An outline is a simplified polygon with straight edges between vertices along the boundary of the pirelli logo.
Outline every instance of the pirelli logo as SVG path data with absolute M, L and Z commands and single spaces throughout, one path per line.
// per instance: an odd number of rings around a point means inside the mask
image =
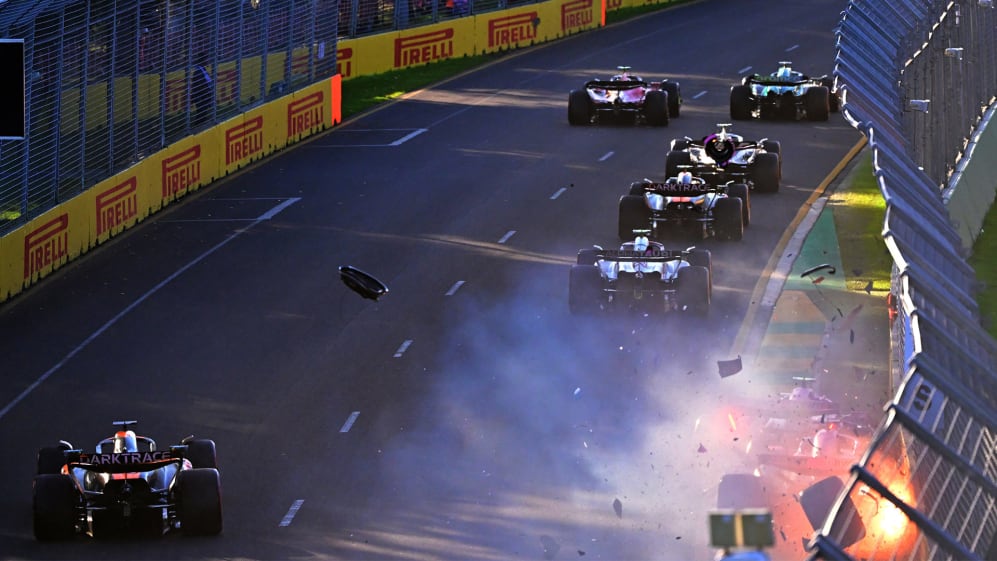
M 133 176 L 125 181 L 96 195 L 95 203 L 97 234 L 98 236 L 106 233 L 134 218 L 137 214 L 138 203 L 137 196 L 137 178 Z
M 337 73 L 341 75 L 344 79 L 352 77 L 352 66 L 353 48 L 348 47 L 337 50 Z
M 199 183 L 201 178 L 201 146 L 198 144 L 162 160 L 162 200 L 168 200 L 174 198 L 180 193 Z
M 399 68 L 453 57 L 454 49 L 453 41 L 454 33 L 454 28 L 447 28 L 431 32 L 395 38 L 394 68 Z
M 520 42 L 534 40 L 536 36 L 536 26 L 539 21 L 538 13 L 534 11 L 510 16 L 494 18 L 488 21 L 488 47 L 513 46 Z
M 623 4 L 623 0 L 607 0 L 606 5 L 607 10 L 616 10 L 622 8 Z
M 60 261 L 68 255 L 68 228 L 69 220 L 68 213 L 63 213 L 52 220 L 42 225 L 24 237 L 24 278 L 27 279 Z
M 593 0 L 572 0 L 562 5 L 561 10 L 561 25 L 562 31 L 567 31 L 591 25 L 594 21 L 593 16 Z
M 296 135 L 321 125 L 324 120 L 324 92 L 318 91 L 303 98 L 295 100 L 287 104 L 287 138 L 291 138 Z
M 262 151 L 263 145 L 263 119 L 262 115 L 246 121 L 225 131 L 226 152 L 226 161 L 227 165 L 246 159 Z

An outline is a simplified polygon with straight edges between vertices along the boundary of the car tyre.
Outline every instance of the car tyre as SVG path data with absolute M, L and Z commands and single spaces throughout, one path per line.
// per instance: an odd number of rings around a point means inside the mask
M 736 183 L 730 185 L 727 190 L 728 196 L 737 198 L 742 201 L 742 222 L 745 227 L 749 226 L 751 217 L 750 194 L 749 188 L 746 184 Z
M 781 161 L 779 155 L 768 153 L 762 153 L 757 155 L 754 163 L 751 168 L 751 175 L 756 190 L 763 193 L 775 193 L 779 191 L 780 185 L 780 165 Z
M 703 267 L 707 269 L 709 276 L 710 291 L 712 295 L 712 259 L 711 252 L 706 249 L 694 249 L 689 252 L 687 259 L 688 263 L 692 266 Z
M 578 251 L 576 262 L 579 265 L 588 265 L 590 266 L 596 264 L 599 259 L 599 252 L 595 249 L 583 249 Z
M 752 97 L 751 87 L 743 84 L 732 86 L 730 94 L 730 114 L 732 119 L 737 120 L 749 120 L 752 116 L 752 108 L 753 102 Z
M 578 264 L 571 267 L 569 274 L 569 292 L 568 296 L 569 312 L 574 315 L 579 315 L 597 312 L 600 306 L 602 291 L 602 281 L 599 267 L 592 265 L 584 265 Z
M 591 123 L 591 101 L 586 90 L 574 90 L 569 93 L 568 116 L 569 124 L 576 126 L 587 125 Z
M 634 234 L 634 230 L 651 228 L 651 212 L 646 203 L 643 196 L 629 195 L 624 195 L 619 202 L 619 210 L 618 233 L 620 239 L 625 241 L 633 238 Z
M 807 118 L 810 121 L 825 121 L 829 120 L 830 106 L 829 91 L 827 87 L 823 86 L 816 86 L 808 89 L 805 94 L 805 102 Z
M 45 447 L 39 450 L 37 456 L 37 475 L 48 474 L 60 474 L 63 466 L 66 464 L 65 452 L 66 448 L 61 446 Z
M 663 82 L 662 85 L 663 90 L 667 93 L 668 107 L 668 112 L 670 117 L 675 118 L 679 117 L 681 108 L 682 101 L 680 87 L 679 83 L 675 82 Z
M 740 241 L 743 237 L 742 201 L 737 198 L 727 197 L 717 200 L 713 210 L 713 217 L 715 221 L 718 237 L 727 240 Z
M 212 468 L 217 469 L 216 445 L 214 441 L 209 439 L 196 439 L 187 443 L 187 450 L 185 456 L 191 463 L 193 468 Z
M 683 170 L 683 166 L 691 166 L 691 157 L 688 151 L 673 149 L 666 154 L 665 177 L 670 178 L 677 177 L 678 173 Z
M 702 316 L 707 315 L 710 309 L 711 297 L 711 286 L 710 275 L 705 267 L 697 266 L 689 266 L 679 269 L 677 277 L 677 294 L 679 306 L 689 312 Z
M 178 505 L 178 514 L 182 530 L 185 535 L 202 536 L 219 534 L 222 530 L 222 513 L 220 475 L 217 469 L 207 468 L 196 468 L 196 469 L 181 471 L 178 475 L 177 484 L 179 488 Z
M 77 510 L 79 503 L 79 494 L 73 481 L 70 476 L 58 474 L 42 474 L 35 476 L 33 483 L 33 529 L 36 539 L 40 541 L 55 541 L 72 539 L 76 534 Z
M 668 95 L 666 92 L 659 90 L 652 90 L 647 92 L 644 99 L 643 108 L 645 118 L 647 123 L 652 126 L 667 126 L 669 122 Z

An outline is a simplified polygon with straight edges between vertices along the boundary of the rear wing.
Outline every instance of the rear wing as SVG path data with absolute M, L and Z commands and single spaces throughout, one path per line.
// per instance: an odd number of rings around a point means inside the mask
M 640 87 L 649 87 L 649 83 L 638 80 L 622 80 L 618 81 L 606 80 L 591 80 L 585 84 L 585 89 L 592 89 L 615 90 L 623 91 Z
M 651 192 L 666 196 L 698 196 L 717 191 L 719 187 L 705 183 L 698 183 L 686 184 L 665 181 L 667 182 L 659 182 L 641 183 L 646 192 Z
M 650 251 L 620 250 L 602 250 L 597 252 L 597 257 L 608 261 L 623 262 L 665 262 L 683 258 L 684 252 L 680 251 L 671 251 L 667 250 L 661 251 L 654 250 Z
M 67 451 L 67 465 L 71 468 L 79 468 L 89 471 L 104 473 L 124 473 L 153 471 L 171 464 L 183 462 L 182 450 L 176 449 L 185 447 L 172 447 L 168 450 L 145 452 L 106 453 L 85 453 L 81 451 Z

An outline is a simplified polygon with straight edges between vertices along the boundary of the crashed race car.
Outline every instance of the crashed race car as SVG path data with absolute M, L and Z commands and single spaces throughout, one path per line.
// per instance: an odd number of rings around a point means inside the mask
M 750 203 L 748 186 L 742 183 L 713 184 L 687 171 L 682 171 L 662 183 L 646 179 L 632 183 L 628 193 L 619 199 L 618 233 L 622 240 L 633 230 L 648 229 L 652 238 L 663 239 L 666 229 L 672 229 L 699 238 L 710 236 L 725 240 L 742 240 L 744 228 L 750 223 Z
M 652 126 L 667 126 L 671 117 L 679 117 L 682 102 L 679 84 L 673 81 L 647 82 L 641 77 L 629 73 L 630 66 L 619 66 L 620 74 L 615 75 L 609 80 L 594 79 L 587 82 L 583 89 L 571 91 L 569 95 L 568 112 L 568 120 L 570 125 L 588 125 L 608 117 L 620 119 L 626 118 L 637 123 L 645 123 Z
M 648 239 L 648 230 L 635 230 L 633 241 L 623 243 L 618 250 L 607 250 L 598 246 L 578 251 L 576 264 L 571 266 L 569 281 L 569 309 L 572 314 L 596 313 L 603 310 L 640 308 L 658 312 L 683 311 L 704 315 L 709 311 L 712 289 L 712 265 L 710 251 L 692 248 L 679 251 L 666 250 L 663 244 Z
M 717 123 L 718 131 L 696 140 L 689 137 L 672 140 L 666 158 L 665 177 L 676 177 L 681 170 L 688 170 L 712 183 L 736 182 L 748 185 L 749 189 L 764 193 L 779 192 L 781 177 L 781 142 L 766 138 L 755 140 L 746 140 L 743 136 L 730 132 L 731 123 Z
M 40 448 L 37 459 L 37 473 L 33 481 L 34 536 L 41 541 L 67 540 L 79 535 L 97 536 L 146 533 L 160 535 L 177 529 L 188 535 L 218 535 L 222 530 L 221 488 L 214 441 L 190 436 L 165 449 L 159 449 L 153 439 L 136 434 L 131 428 L 137 421 L 114 421 L 118 429 L 112 436 L 100 440 L 92 452 L 76 448 L 65 440 L 56 446 Z
M 840 96 L 834 85 L 833 78 L 827 76 L 811 77 L 792 69 L 790 61 L 781 61 L 777 70 L 769 75 L 752 74 L 743 78 L 741 84 L 732 86 L 730 94 L 730 115 L 733 120 L 747 120 L 752 118 L 821 121 L 828 121 L 830 113 L 839 111 L 841 104 Z

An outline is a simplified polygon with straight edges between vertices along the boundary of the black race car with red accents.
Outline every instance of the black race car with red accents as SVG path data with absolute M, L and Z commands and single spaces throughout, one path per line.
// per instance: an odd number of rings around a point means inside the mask
M 214 441 L 189 436 L 164 449 L 159 448 L 153 439 L 136 434 L 133 428 L 135 421 L 114 421 L 118 429 L 112 436 L 100 439 L 93 450 L 78 449 L 64 439 L 54 446 L 40 448 L 38 453 L 36 474 L 33 481 L 33 525 L 35 538 L 41 541 L 68 540 L 81 535 L 95 536 L 153 534 L 161 535 L 176 529 L 188 535 L 218 535 L 222 530 L 221 488 Z

